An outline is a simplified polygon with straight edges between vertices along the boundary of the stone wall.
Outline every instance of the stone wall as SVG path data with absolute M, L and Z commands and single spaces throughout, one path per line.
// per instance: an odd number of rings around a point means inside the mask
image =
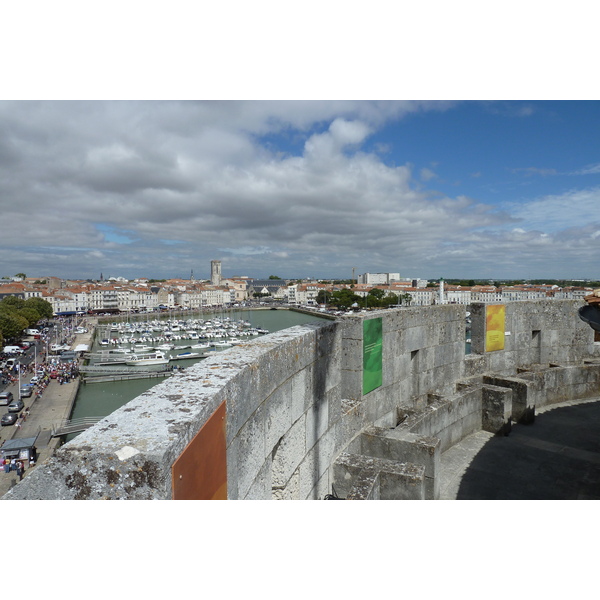
M 48 498 L 141 498 L 318 499 L 335 489 L 352 498 L 437 498 L 439 453 L 479 428 L 506 435 L 519 410 L 544 402 L 543 391 L 555 402 L 563 395 L 591 394 L 598 389 L 598 366 L 576 370 L 577 363 L 600 355 L 591 329 L 577 318 L 578 301 L 541 301 L 506 304 L 505 349 L 485 353 L 485 304 L 472 306 L 472 354 L 465 357 L 465 306 L 453 305 L 394 309 L 354 315 L 327 324 L 296 327 L 267 336 L 202 361 L 149 390 L 61 448 L 52 459 L 38 466 L 3 499 Z M 365 320 L 382 318 L 382 381 L 379 387 L 363 395 L 363 329 Z M 223 455 L 212 453 L 222 446 Z

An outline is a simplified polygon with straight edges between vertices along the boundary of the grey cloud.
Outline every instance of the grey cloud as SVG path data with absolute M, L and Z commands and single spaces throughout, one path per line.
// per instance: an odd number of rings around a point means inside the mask
M 478 262 L 510 267 L 516 243 L 533 261 L 540 245 L 556 250 L 559 237 L 512 233 L 507 227 L 516 222 L 541 224 L 545 209 L 558 216 L 561 199 L 548 199 L 499 211 L 468 197 L 447 198 L 415 182 L 410 166 L 389 167 L 376 155 L 354 150 L 384 121 L 415 111 L 448 109 L 448 103 L 313 102 L 96 102 L 0 103 L 0 158 L 6 154 L 8 160 L 0 163 L 0 201 L 4 230 L 0 265 L 6 274 L 20 271 L 71 276 L 95 276 L 101 271 L 124 276 L 186 276 L 192 268 L 200 277 L 212 258 L 223 258 L 225 267 L 239 274 L 261 275 L 270 270 L 284 275 L 303 276 L 307 267 L 348 272 L 351 268 L 401 270 L 406 263 L 420 266 L 422 276 L 445 269 L 471 271 Z M 305 138 L 305 152 L 297 157 L 274 152 L 259 143 L 260 136 L 288 130 Z M 133 243 L 119 244 L 95 229 L 98 223 L 132 233 Z M 567 252 L 578 252 L 575 238 L 569 238 Z M 29 248 L 33 243 L 47 246 L 43 252 Z M 159 242 L 166 239 L 183 242 L 172 246 Z M 28 239 L 21 233 L 26 222 Z

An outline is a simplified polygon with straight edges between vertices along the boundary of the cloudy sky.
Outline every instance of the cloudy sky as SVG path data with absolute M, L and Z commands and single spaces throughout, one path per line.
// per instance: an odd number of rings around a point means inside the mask
M 30 276 L 55 275 L 74 278 L 135 277 L 208 277 L 211 259 L 222 259 L 224 275 L 348 278 L 355 273 L 393 271 L 407 277 L 522 278 L 598 278 L 600 237 L 600 101 L 582 101 L 1 101 L 0 106 L 0 277 L 23 272 Z

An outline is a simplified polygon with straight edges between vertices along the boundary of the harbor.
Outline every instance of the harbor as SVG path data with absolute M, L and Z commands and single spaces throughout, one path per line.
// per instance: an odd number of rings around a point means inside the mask
M 167 378 L 173 373 L 173 368 L 186 369 L 200 361 L 204 357 L 186 358 L 181 355 L 188 351 L 210 355 L 227 350 L 228 346 L 214 346 L 210 350 L 209 342 L 218 343 L 216 337 L 207 340 L 175 339 L 172 335 L 170 343 L 174 348 L 165 351 L 172 359 L 167 366 L 141 367 L 128 367 L 123 364 L 97 365 L 91 359 L 89 366 L 82 367 L 82 381 L 72 413 L 71 418 L 75 419 L 109 414 L 130 400 L 138 396 Z M 161 320 L 164 324 L 168 321 L 207 320 L 224 320 L 229 317 L 230 322 L 243 321 L 250 324 L 247 329 L 255 328 L 272 333 L 296 325 L 300 325 L 312 322 L 323 322 L 323 315 L 303 313 L 293 310 L 281 309 L 275 310 L 231 310 L 226 312 L 216 311 L 193 314 L 182 312 L 176 315 L 165 314 Z M 142 325 L 149 320 L 145 315 L 138 315 L 137 319 L 124 317 L 119 321 L 105 319 L 98 326 L 94 344 L 90 348 L 90 352 L 94 355 L 117 349 L 116 344 L 99 344 L 103 340 L 118 339 L 122 337 L 117 329 L 111 333 L 110 329 L 121 324 L 126 328 L 133 330 L 138 329 L 139 333 L 134 333 L 135 343 L 143 343 L 149 346 L 155 343 L 159 346 L 168 342 L 140 342 L 139 339 L 145 337 L 162 337 L 161 331 L 143 335 L 147 328 Z M 263 334 L 257 336 L 231 336 L 240 339 L 242 344 L 248 343 Z M 173 335 L 183 338 L 183 331 L 174 331 Z M 194 349 L 189 347 L 200 344 L 209 347 Z M 68 442 L 74 435 L 65 438 Z M 199 336 L 203 330 L 196 330 Z

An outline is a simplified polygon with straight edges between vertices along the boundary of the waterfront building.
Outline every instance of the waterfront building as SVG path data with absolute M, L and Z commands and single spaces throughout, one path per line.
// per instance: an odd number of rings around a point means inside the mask
M 256 293 L 265 295 L 269 295 L 274 298 L 283 300 L 286 296 L 287 292 L 287 286 L 285 280 L 270 279 L 264 280 L 255 279 L 248 282 L 248 294 L 250 298 Z
M 42 296 L 42 299 L 47 301 L 51 304 L 54 314 L 69 313 L 76 312 L 76 306 L 75 299 L 71 296 L 67 294 L 64 294 L 60 291 L 55 291 L 54 293 Z
M 243 302 L 248 299 L 248 278 L 236 277 L 234 278 L 229 278 L 222 281 L 222 285 L 223 285 L 229 288 L 231 293 L 231 302 L 234 303 L 238 302 Z

